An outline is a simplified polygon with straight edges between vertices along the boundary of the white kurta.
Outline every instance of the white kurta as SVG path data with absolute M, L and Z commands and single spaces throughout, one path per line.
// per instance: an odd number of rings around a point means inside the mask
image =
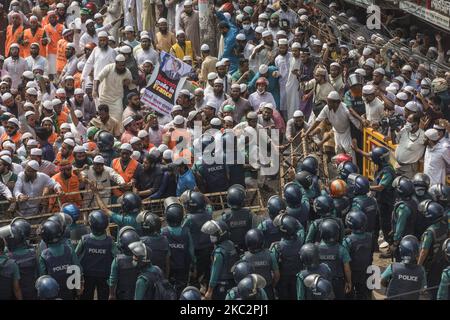
M 105 66 L 111 63 L 115 62 L 115 58 L 117 54 L 115 50 L 109 47 L 104 51 L 99 48 L 101 47 L 95 47 L 85 64 L 82 74 L 82 79 L 87 83 L 89 83 L 89 75 L 93 69 L 93 74 L 95 80 L 98 76 Z
M 424 173 L 430 177 L 430 185 L 438 184 L 440 183 L 445 185 L 446 181 L 446 172 L 450 164 L 450 147 L 446 139 L 442 139 L 433 147 L 427 146 L 426 148 L 424 160 Z
M 290 119 L 292 118 L 295 111 L 299 109 L 300 103 L 299 82 L 297 76 L 291 71 L 296 70 L 300 70 L 301 63 L 300 58 L 296 58 L 292 56 L 290 59 L 289 67 L 288 76 L 286 83 L 286 96 L 287 118 Z
M 291 55 L 292 54 L 288 52 L 286 55 L 282 56 L 283 55 L 278 55 L 275 59 L 275 65 L 278 69 L 280 74 L 279 80 L 280 94 L 280 110 L 284 111 L 287 110 L 287 93 L 286 86 L 288 78 L 289 72 L 289 67 Z

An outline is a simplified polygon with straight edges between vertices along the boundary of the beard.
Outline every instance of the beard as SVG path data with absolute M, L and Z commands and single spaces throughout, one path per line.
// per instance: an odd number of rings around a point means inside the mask
M 37 176 L 37 173 L 36 173 L 32 175 L 25 174 L 24 176 L 25 182 L 31 182 L 35 180 Z
M 116 68 L 115 69 L 116 73 L 119 74 L 124 74 L 126 72 L 126 68 L 122 69 L 124 70 L 120 70 Z

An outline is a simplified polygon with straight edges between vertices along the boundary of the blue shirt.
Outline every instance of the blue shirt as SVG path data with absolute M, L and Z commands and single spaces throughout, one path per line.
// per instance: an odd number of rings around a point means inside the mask
M 195 178 L 191 170 L 187 170 L 184 174 L 178 175 L 178 179 L 176 191 L 176 196 L 180 197 L 182 193 L 187 190 L 192 190 L 196 187 L 196 183 Z

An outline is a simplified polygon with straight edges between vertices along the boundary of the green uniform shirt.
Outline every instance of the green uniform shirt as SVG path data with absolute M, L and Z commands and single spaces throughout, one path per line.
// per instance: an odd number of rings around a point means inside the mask
M 59 243 L 55 244 L 49 244 L 48 247 L 49 250 L 53 256 L 62 256 L 64 253 L 64 243 Z M 48 274 L 45 263 L 44 259 L 42 256 L 42 252 L 39 258 L 39 272 L 40 276 Z M 81 263 L 80 265 L 79 259 L 75 252 L 72 248 L 70 248 L 72 257 L 72 260 L 73 264 L 79 266 L 82 273 Z
M 156 268 L 152 265 L 151 265 L 147 267 L 146 267 L 137 278 L 135 291 L 135 295 L 134 300 L 144 300 L 145 296 L 145 294 L 150 284 L 149 280 L 145 277 L 144 278 L 143 272 L 155 272 Z
M 406 225 L 408 217 L 412 214 L 412 213 L 409 207 L 404 204 L 401 204 L 396 208 L 397 218 L 396 224 L 397 225 L 393 226 L 394 231 L 394 235 L 393 240 L 395 241 L 399 241 L 403 238 Z
M 442 271 L 441 280 L 440 282 L 439 287 L 437 294 L 437 300 L 448 300 L 449 293 L 450 279 L 450 267 L 448 267 Z
M 108 284 L 111 288 L 112 287 L 117 285 L 118 277 L 118 264 L 116 258 L 114 258 L 111 265 L 111 269 L 110 276 L 108 280 Z
M 134 214 L 130 214 L 124 215 L 116 213 L 111 214 L 111 221 L 115 223 L 121 228 L 125 226 L 130 226 L 136 229 L 136 230 L 140 230 L 141 226 L 136 222 L 136 215 Z
M 75 252 L 79 258 L 80 262 L 81 261 L 85 253 L 83 241 L 80 240 L 75 250 Z M 107 236 L 108 235 L 104 234 L 97 236 L 92 233 L 90 234 L 93 240 L 105 240 Z M 112 255 L 115 257 L 119 252 L 119 250 L 116 243 L 113 240 L 112 247 Z
M 222 269 L 223 265 L 223 258 L 226 254 L 223 248 L 219 247 L 216 247 L 213 252 L 213 259 L 211 267 L 211 274 L 209 283 L 209 287 L 213 288 L 217 286 Z
M 378 185 L 382 185 L 384 188 L 388 188 L 392 186 L 392 183 L 395 178 L 396 177 L 389 172 L 384 172 L 381 177 L 381 179 Z M 392 167 L 391 165 L 389 164 L 384 165 Z M 393 170 L 394 172 L 394 169 L 392 168 Z
M 382 277 L 380 278 L 388 283 L 392 277 L 393 272 L 392 269 L 392 264 L 388 266 L 381 276 Z M 425 288 L 427 284 L 426 275 L 425 269 L 422 266 L 423 277 L 423 281 L 421 285 L 421 288 Z
M 20 280 L 20 273 L 18 265 L 15 262 L 12 264 L 13 268 L 13 280 Z M 7 256 L 3 254 L 4 255 L 0 255 L 0 266 L 4 264 L 6 260 L 10 260 Z

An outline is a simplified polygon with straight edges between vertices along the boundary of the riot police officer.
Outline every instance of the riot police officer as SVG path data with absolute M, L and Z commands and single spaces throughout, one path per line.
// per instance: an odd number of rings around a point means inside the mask
M 208 300 L 224 300 L 227 292 L 233 285 L 233 275 L 231 271 L 232 266 L 235 264 L 239 257 L 234 243 L 230 239 L 230 233 L 227 224 L 221 220 L 216 221 L 210 220 L 202 226 L 201 231 L 209 235 L 211 241 L 215 246 L 212 255 L 211 275 L 207 292 L 204 297 Z
M 227 198 L 227 203 L 230 209 L 226 210 L 222 215 L 222 220 L 227 224 L 229 231 L 230 240 L 235 244 L 240 252 L 243 252 L 245 249 L 245 245 L 244 238 L 247 231 L 251 229 L 253 221 L 252 214 L 250 210 L 244 207 L 245 197 L 246 195 L 244 187 L 237 185 L 233 185 L 228 189 Z
M 257 227 L 263 232 L 264 238 L 264 248 L 270 248 L 271 244 L 280 240 L 282 235 L 279 229 L 274 225 L 273 221 L 278 214 L 282 211 L 286 210 L 286 204 L 283 198 L 277 195 L 272 195 L 268 200 L 267 205 L 267 209 L 269 217 L 261 222 Z
M 5 253 L 5 248 L 6 246 L 4 238 L 13 236 L 13 234 L 10 225 L 0 228 L 0 292 L 0 300 L 13 300 L 14 298 L 18 300 L 22 300 L 22 295 L 20 286 L 19 282 L 20 278 L 20 272 L 18 266 L 13 259 L 9 258 Z
M 450 292 L 449 288 L 450 284 L 450 264 L 449 266 L 450 260 L 450 238 L 447 238 L 442 247 L 443 254 L 447 264 L 447 266 L 443 271 L 442 273 L 438 291 L 437 296 L 437 300 L 450 300 Z
M 47 248 L 42 251 L 39 258 L 39 271 L 40 275 L 50 275 L 57 281 L 60 287 L 60 297 L 64 300 L 71 300 L 75 298 L 75 294 L 74 290 L 68 288 L 67 284 L 67 280 L 70 275 L 67 271 L 67 267 L 74 265 L 80 266 L 79 260 L 73 249 L 65 241 L 61 241 L 63 237 L 63 233 L 62 226 L 55 221 L 49 219 L 40 226 L 40 236 L 45 243 Z
M 131 251 L 128 246 L 134 242 L 140 241 L 140 237 L 134 228 L 130 226 L 125 226 L 120 229 L 117 236 L 117 245 L 121 252 L 122 253 L 117 254 L 112 263 L 109 281 L 109 300 L 133 300 L 134 298 L 135 289 L 138 271 L 133 264 L 133 256 Z
M 367 269 L 372 263 L 372 235 L 365 231 L 367 223 L 367 218 L 364 212 L 360 210 L 354 210 L 347 214 L 345 222 L 347 227 L 351 230 L 351 234 L 345 237 L 342 245 L 348 250 L 351 259 L 350 263 L 352 284 L 352 296 L 357 300 L 370 300 L 370 292 L 367 286 Z
M 230 186 L 237 184 L 245 186 L 245 171 L 244 164 L 240 163 L 239 158 L 239 153 L 242 153 L 242 151 L 238 150 L 238 140 L 233 131 L 232 130 L 228 131 L 225 131 L 222 136 L 222 144 L 224 156 L 224 163 L 225 163 L 228 176 L 228 182 Z
M 190 300 L 192 301 L 201 300 L 202 296 L 200 290 L 197 288 L 193 286 L 189 286 L 182 290 L 179 300 Z
M 250 274 L 244 278 L 238 283 L 237 288 L 238 298 L 241 300 L 269 300 L 264 288 L 267 287 L 266 281 L 261 275 L 257 274 Z
M 291 182 L 286 184 L 284 188 L 284 197 L 286 201 L 287 206 L 286 211 L 287 214 L 297 219 L 303 226 L 306 229 L 307 222 L 309 218 L 310 208 L 309 198 L 307 196 L 303 191 L 301 187 L 297 182 Z
M 305 300 L 334 300 L 333 290 L 331 282 L 322 276 L 318 274 L 309 274 L 304 280 L 304 285 L 306 289 Z
M 19 281 L 22 294 L 24 300 L 32 300 L 36 299 L 36 291 L 34 285 L 38 271 L 36 251 L 34 248 L 27 245 L 27 238 L 30 236 L 31 226 L 29 222 L 23 218 L 14 218 L 10 224 L 12 236 L 7 236 L 5 239 L 8 250 L 8 257 L 14 260 L 19 267 L 20 275 L 20 281 Z
M 379 225 L 379 218 L 378 205 L 376 199 L 368 195 L 370 188 L 370 184 L 369 180 L 365 177 L 361 175 L 357 174 L 349 174 L 348 181 L 349 187 L 354 196 L 352 202 L 351 210 L 356 211 L 360 210 L 364 212 L 366 216 L 367 220 L 365 231 L 372 234 L 372 251 L 378 251 L 378 232 L 377 225 Z
M 72 224 L 72 220 L 71 216 L 62 212 L 58 212 L 48 218 L 49 221 L 52 221 L 60 225 L 62 231 L 62 235 L 60 241 L 66 243 L 70 248 L 74 250 L 75 249 L 70 238 L 70 233 L 68 227 Z M 42 238 L 38 246 L 39 250 L 38 255 L 44 251 L 47 247 L 47 245 L 43 239 Z
M 304 171 L 309 172 L 312 176 L 312 188 L 318 190 L 320 190 L 319 184 L 318 171 L 319 163 L 316 157 L 311 155 L 305 157 L 298 167 L 297 173 Z
M 418 261 L 418 265 L 423 265 L 427 274 L 427 287 L 430 288 L 429 292 L 432 299 L 435 300 L 437 293 L 437 289 L 433 288 L 439 284 L 440 278 L 439 278 L 445 266 L 443 257 L 442 246 L 448 235 L 448 227 L 446 219 L 444 219 L 444 208 L 438 203 L 431 200 L 424 200 L 419 205 L 419 216 L 423 216 L 424 220 L 429 226 L 423 234 L 421 240 L 421 246 Z
M 336 221 L 327 218 L 321 225 L 320 231 L 321 239 L 319 246 L 319 253 L 320 261 L 326 264 L 330 267 L 332 276 L 332 281 L 335 297 L 338 300 L 343 300 L 345 297 L 345 293 L 350 293 L 352 286 L 351 272 L 350 263 L 351 259 L 348 250 L 338 242 L 339 236 L 339 226 Z
M 314 274 L 318 274 L 331 282 L 332 277 L 331 270 L 326 263 L 320 263 L 319 249 L 318 244 L 308 243 L 302 246 L 299 253 L 301 263 L 304 269 L 300 271 L 297 275 L 296 285 L 297 289 L 297 300 L 305 300 L 310 299 L 307 289 L 305 285 L 304 281 L 309 275 Z
M 274 255 L 267 249 L 263 249 L 264 238 L 261 230 L 257 229 L 250 229 L 245 236 L 245 241 L 248 251 L 243 255 L 242 259 L 250 263 L 255 273 L 260 275 L 266 280 L 266 287 L 264 288 L 269 299 L 274 300 L 274 289 L 280 277 L 278 263 Z
M 39 300 L 54 300 L 58 299 L 59 295 L 59 285 L 57 281 L 52 277 L 48 275 L 43 275 L 36 280 L 35 284 L 35 288 L 37 292 L 37 296 Z
M 72 224 L 68 225 L 68 231 L 70 234 L 70 239 L 75 249 L 82 236 L 90 233 L 89 229 L 86 225 L 82 224 L 76 224 L 80 216 L 80 210 L 77 205 L 71 203 L 63 205 L 61 209 L 63 213 L 68 214 L 72 219 Z
M 253 269 L 251 264 L 247 261 L 241 260 L 234 265 L 233 265 L 231 270 L 233 275 L 234 283 L 235 281 L 236 286 L 230 289 L 227 293 L 225 300 L 236 300 L 238 296 L 238 292 L 237 287 L 238 283 L 249 274 L 253 273 Z
M 431 186 L 428 191 L 432 197 L 433 201 L 437 202 L 443 206 L 445 210 L 444 216 L 447 215 L 447 219 L 449 228 L 449 233 L 450 231 L 450 206 L 449 202 L 450 196 L 449 198 L 450 192 L 450 186 L 445 185 L 441 184 L 438 184 Z
M 106 234 L 106 229 L 109 224 L 108 216 L 98 209 L 89 214 L 88 220 L 91 231 L 89 234 L 83 235 L 76 248 L 75 251 L 83 268 L 85 281 L 84 289 L 81 300 L 93 300 L 94 296 L 94 291 L 96 291 L 98 300 L 108 300 L 109 289 L 107 281 L 110 275 L 113 258 L 118 254 L 118 249 L 112 238 Z
M 415 236 L 407 235 L 400 241 L 399 250 L 401 261 L 392 263 L 382 274 L 381 284 L 387 288 L 387 299 L 404 300 L 419 300 L 420 290 L 426 287 L 426 275 L 423 266 L 417 265 L 417 257 L 419 253 L 419 242 Z
M 430 180 L 429 176 L 423 173 L 416 173 L 412 180 L 414 187 L 415 191 L 412 197 L 418 206 L 422 201 L 427 200 L 432 200 L 431 194 L 429 194 L 428 190 L 430 186 Z M 419 238 L 423 233 L 427 227 L 426 222 L 422 214 L 418 214 L 416 218 L 415 228 L 414 235 Z
M 295 175 L 295 181 L 301 186 L 302 190 L 302 194 L 307 197 L 309 208 L 309 218 L 307 219 L 314 219 L 315 215 L 315 213 L 313 209 L 313 203 L 314 199 L 320 195 L 320 190 L 317 188 L 313 186 L 313 179 L 314 179 L 312 174 L 306 171 L 301 171 Z M 304 228 L 306 228 L 306 223 L 303 223 Z
M 347 179 L 350 174 L 359 174 L 359 169 L 357 165 L 356 165 L 351 161 L 344 161 L 339 164 L 337 169 L 338 173 L 338 179 L 345 180 L 343 181 L 348 182 Z
M 347 184 L 344 180 L 340 179 L 336 179 L 331 182 L 330 187 L 330 195 L 333 200 L 335 216 L 338 218 L 344 218 L 350 209 L 351 205 L 351 201 L 347 195 Z
M 213 193 L 226 191 L 229 185 L 228 180 L 226 167 L 221 158 L 218 164 L 215 160 L 215 155 L 214 148 L 211 148 L 210 144 L 214 144 L 215 139 L 211 136 L 206 134 L 202 136 L 201 141 L 203 151 L 203 155 L 201 164 L 197 168 L 197 172 L 201 179 L 200 180 L 203 184 L 203 188 L 202 190 Z M 213 150 L 210 152 L 204 152 L 207 148 Z
M 114 144 L 114 136 L 110 133 L 106 131 L 99 131 L 96 135 L 97 146 L 99 150 L 100 154 L 105 160 L 105 165 L 110 166 L 111 166 L 112 160 L 118 157 L 119 155 L 115 152 L 113 148 Z
M 161 221 L 159 217 L 155 214 L 147 210 L 144 210 L 139 213 L 136 219 L 142 228 L 143 236 L 141 237 L 141 241 L 152 250 L 152 264 L 159 267 L 164 273 L 168 279 L 170 272 L 170 253 L 169 242 L 166 236 L 161 234 Z
M 211 261 L 210 258 L 213 247 L 212 243 L 210 241 L 209 236 L 201 232 L 201 228 L 204 223 L 212 219 L 212 215 L 206 208 L 205 196 L 199 192 L 194 192 L 188 190 L 180 197 L 184 199 L 183 204 L 187 212 L 187 215 L 185 220 L 183 226 L 189 230 L 191 234 L 193 242 L 195 255 L 197 264 L 196 265 L 196 278 L 206 285 L 209 280 L 209 274 Z
M 167 237 L 170 250 L 170 267 L 169 280 L 176 289 L 178 296 L 187 285 L 191 270 L 195 275 L 196 258 L 194 252 L 194 246 L 191 234 L 188 228 L 182 227 L 184 215 L 183 207 L 176 197 L 170 197 L 165 199 L 164 203 L 167 226 L 163 228 L 161 234 Z
M 280 279 L 277 285 L 278 298 L 281 300 L 296 300 L 296 285 L 295 281 L 297 273 L 301 270 L 301 263 L 299 253 L 305 239 L 299 238 L 298 233 L 302 227 L 298 220 L 286 214 L 277 219 L 277 226 L 282 235 L 282 239 L 278 242 L 273 242 L 270 250 L 275 257 L 278 263 L 280 271 Z
M 305 242 L 309 243 L 313 242 L 316 243 L 320 242 L 320 230 L 323 223 L 328 220 L 332 220 L 336 222 L 339 227 L 339 236 L 338 241 L 341 242 L 344 236 L 344 227 L 343 223 L 341 219 L 333 216 L 332 213 L 334 208 L 334 204 L 332 198 L 325 194 L 318 197 L 314 200 L 313 206 L 316 213 L 320 218 L 315 220 L 310 224 L 306 238 Z
M 392 184 L 396 191 L 397 197 L 397 202 L 395 203 L 392 215 L 392 223 L 393 235 L 390 250 L 399 262 L 400 258 L 398 255 L 397 248 L 399 243 L 404 236 L 413 234 L 415 229 L 415 221 L 417 213 L 417 205 L 412 198 L 414 191 L 414 186 L 410 179 L 400 175 L 399 177 L 395 178 Z

